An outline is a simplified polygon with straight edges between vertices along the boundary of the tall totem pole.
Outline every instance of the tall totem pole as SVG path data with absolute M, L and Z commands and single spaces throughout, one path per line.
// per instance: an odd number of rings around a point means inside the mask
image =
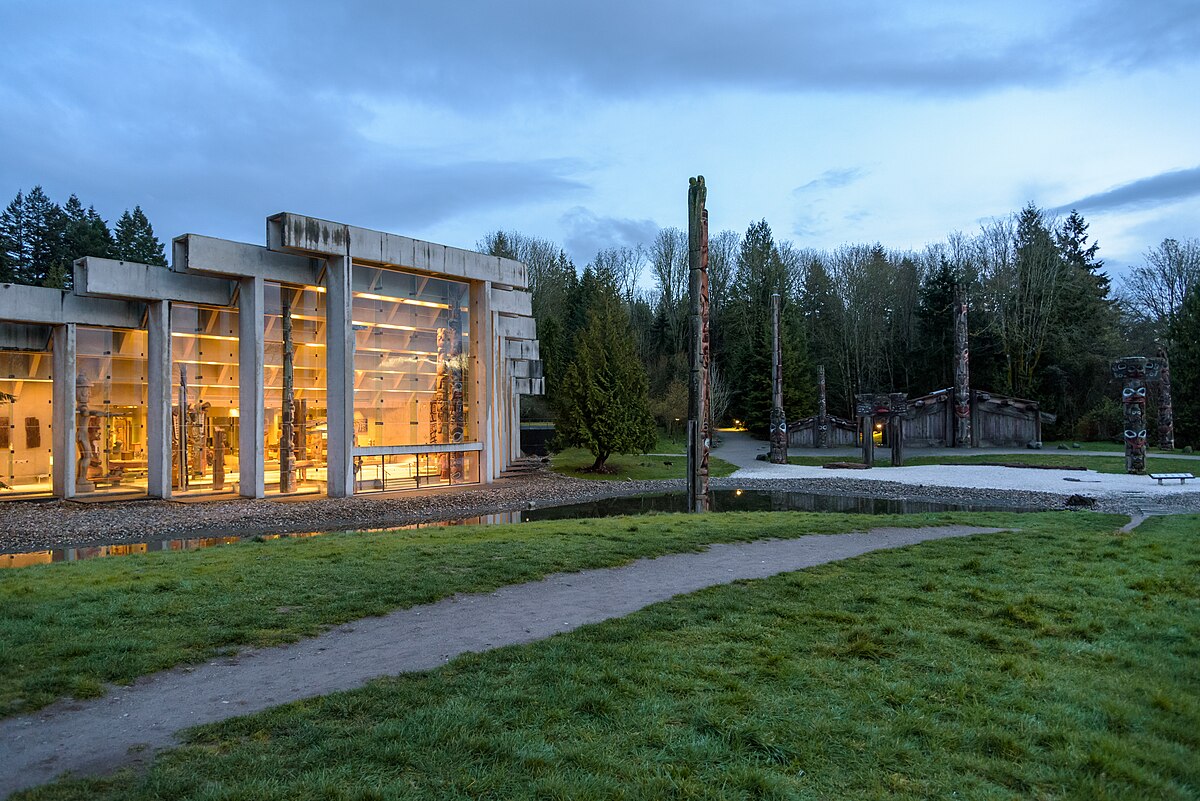
M 818 448 L 829 448 L 829 424 L 827 412 L 826 379 L 824 366 L 818 366 L 818 406 L 814 442 L 814 446 Z
M 703 176 L 690 179 L 688 197 L 689 243 L 689 293 L 691 322 L 688 441 L 688 509 L 693 512 L 704 512 L 708 510 L 709 452 L 711 443 L 710 416 L 711 403 L 709 378 L 710 358 L 708 261 L 708 214 L 705 206 L 707 190 Z
M 953 411 L 955 420 L 954 439 L 954 446 L 969 448 L 972 442 L 971 395 L 970 388 L 967 307 L 966 287 L 960 283 L 956 288 L 954 331 L 955 354 Z
M 1147 397 L 1147 382 L 1159 378 L 1160 362 L 1142 357 L 1126 357 L 1115 361 L 1111 365 L 1113 377 L 1123 381 L 1122 397 L 1124 408 L 1126 469 L 1129 474 L 1141 474 L 1145 472 L 1145 462 L 1147 439 L 1145 412 Z
M 774 464 L 787 464 L 787 429 L 783 403 L 783 383 L 782 354 L 780 330 L 781 296 L 774 292 L 771 296 L 772 312 L 773 340 L 772 373 L 772 407 L 770 417 L 770 462 Z

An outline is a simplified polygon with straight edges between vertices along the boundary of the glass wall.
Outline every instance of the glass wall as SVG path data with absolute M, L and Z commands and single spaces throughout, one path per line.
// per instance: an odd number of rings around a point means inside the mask
M 378 267 L 354 264 L 352 314 L 355 336 L 354 390 L 354 447 L 359 448 L 398 447 L 466 443 L 476 433 L 471 431 L 468 410 L 468 370 L 470 362 L 469 284 Z M 474 453 L 449 453 L 355 456 L 356 491 L 365 492 L 478 482 L 478 472 Z
M 238 314 L 236 309 L 200 307 L 192 304 L 176 303 L 171 306 L 172 406 L 172 485 L 174 494 L 237 493 L 239 470 L 239 409 Z
M 267 493 L 325 493 L 327 480 L 327 420 L 325 350 L 325 295 L 322 287 L 292 287 L 269 282 L 265 285 L 264 400 L 265 485 Z
M 49 341 L 41 351 L 0 351 L 0 498 L 48 496 L 52 494 L 51 469 L 52 445 L 51 428 L 52 416 L 52 363 Z
M 76 388 L 76 494 L 145 492 L 147 473 L 146 427 L 147 419 L 147 335 L 145 331 L 78 326 L 77 331 Z

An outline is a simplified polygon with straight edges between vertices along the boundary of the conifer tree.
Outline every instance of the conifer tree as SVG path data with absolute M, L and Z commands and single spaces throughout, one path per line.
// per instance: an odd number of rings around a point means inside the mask
M 1200 450 L 1200 397 L 1194 389 L 1200 387 L 1200 283 L 1190 288 L 1170 326 L 1170 335 L 1174 345 L 1169 355 L 1172 383 L 1176 388 L 1187 388 L 1183 391 L 1175 393 L 1173 401 L 1177 446 L 1189 445 Z
M 596 459 L 589 470 L 604 472 L 606 460 L 614 453 L 644 452 L 656 442 L 655 424 L 648 405 L 646 372 L 638 357 L 628 318 L 613 284 L 599 280 L 586 269 L 584 282 L 595 286 L 594 294 L 587 299 L 586 322 L 575 338 L 573 357 L 566 368 L 558 397 L 557 435 L 563 443 L 587 448 Z
M 132 213 L 126 210 L 119 219 L 116 228 L 115 242 L 117 258 L 127 261 L 163 266 L 167 266 L 163 244 L 157 238 L 149 221 L 139 206 L 135 206 Z

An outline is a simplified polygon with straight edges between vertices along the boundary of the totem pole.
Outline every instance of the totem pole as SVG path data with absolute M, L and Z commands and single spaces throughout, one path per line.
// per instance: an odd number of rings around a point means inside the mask
M 184 491 L 188 490 L 190 480 L 188 434 L 189 429 L 188 416 L 188 392 L 187 369 L 186 364 L 180 364 L 180 371 L 178 401 L 178 438 L 177 447 L 179 490 Z
M 904 435 L 903 426 L 904 416 L 907 411 L 907 393 L 891 393 L 888 397 L 889 403 L 888 414 L 889 437 L 891 448 L 891 464 L 898 467 L 903 465 L 903 439 Z
M 829 437 L 829 428 L 827 410 L 826 383 L 825 370 L 824 366 L 818 366 L 818 406 L 814 442 L 814 446 L 818 448 L 830 448 Z
M 691 320 L 688 440 L 688 503 L 690 512 L 704 512 L 708 510 L 709 455 L 711 444 L 711 404 L 709 379 L 710 359 L 708 261 L 708 214 L 705 206 L 707 191 L 703 175 L 689 180 L 688 203 L 689 237 L 689 295 Z
M 281 293 L 281 306 L 283 349 L 283 384 L 281 408 L 281 434 L 279 444 L 279 461 L 280 465 L 279 488 L 280 493 L 291 493 L 296 491 L 296 474 L 294 454 L 294 353 L 290 291 L 285 287 Z
M 855 410 L 859 425 L 859 432 L 861 439 L 862 463 L 869 468 L 873 467 L 874 461 L 874 441 L 873 437 L 874 429 L 874 420 L 875 396 L 867 394 L 857 394 Z
M 954 392 L 953 409 L 955 422 L 954 437 L 954 445 L 958 447 L 971 448 L 972 428 L 969 377 L 969 358 L 966 290 L 964 285 L 960 284 L 956 288 L 954 339 L 956 358 L 954 372 Z
M 212 490 L 217 491 L 223 490 L 225 485 L 225 464 L 226 430 L 217 426 L 214 430 L 214 452 L 212 482 Z
M 1159 365 L 1159 447 L 1168 450 L 1174 450 L 1173 414 L 1169 362 L 1165 348 L 1160 346 L 1157 352 L 1157 361 Z
M 464 361 L 462 351 L 461 295 L 453 300 L 449 313 L 449 326 L 450 336 L 449 351 L 450 355 L 449 368 L 450 391 L 449 406 L 449 443 L 458 445 L 464 441 Z M 452 452 L 449 456 L 449 472 L 452 482 L 461 482 L 464 478 L 464 454 L 460 452 Z
M 1124 407 L 1126 468 L 1128 474 L 1141 474 L 1145 472 L 1145 462 L 1147 438 L 1145 412 L 1147 391 L 1146 383 L 1158 378 L 1160 367 L 1158 362 L 1142 357 L 1126 357 L 1113 362 L 1111 367 L 1114 378 L 1125 381 L 1122 393 Z
M 772 311 L 773 341 L 772 375 L 773 397 L 770 421 L 770 462 L 774 464 L 787 464 L 787 430 L 786 419 L 783 407 L 783 372 L 780 324 L 781 304 L 781 297 L 777 292 L 771 295 Z

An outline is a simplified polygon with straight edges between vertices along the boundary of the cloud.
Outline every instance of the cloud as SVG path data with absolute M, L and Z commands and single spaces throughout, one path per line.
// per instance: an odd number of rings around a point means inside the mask
M 854 167 L 846 168 L 832 168 L 822 173 L 816 178 L 793 190 L 795 194 L 799 194 L 816 190 L 832 188 L 840 188 L 850 185 L 863 177 L 868 173 L 862 168 Z
M 598 251 L 612 247 L 648 245 L 658 233 L 660 226 L 651 219 L 636 219 L 598 215 L 586 207 L 576 205 L 563 214 L 560 221 L 566 230 L 564 245 L 577 265 L 583 265 L 591 261 Z
M 1073 210 L 1098 212 L 1125 209 L 1151 208 L 1194 197 L 1200 196 L 1200 166 L 1167 172 L 1144 178 L 1084 197 L 1051 210 L 1055 213 L 1064 213 Z

